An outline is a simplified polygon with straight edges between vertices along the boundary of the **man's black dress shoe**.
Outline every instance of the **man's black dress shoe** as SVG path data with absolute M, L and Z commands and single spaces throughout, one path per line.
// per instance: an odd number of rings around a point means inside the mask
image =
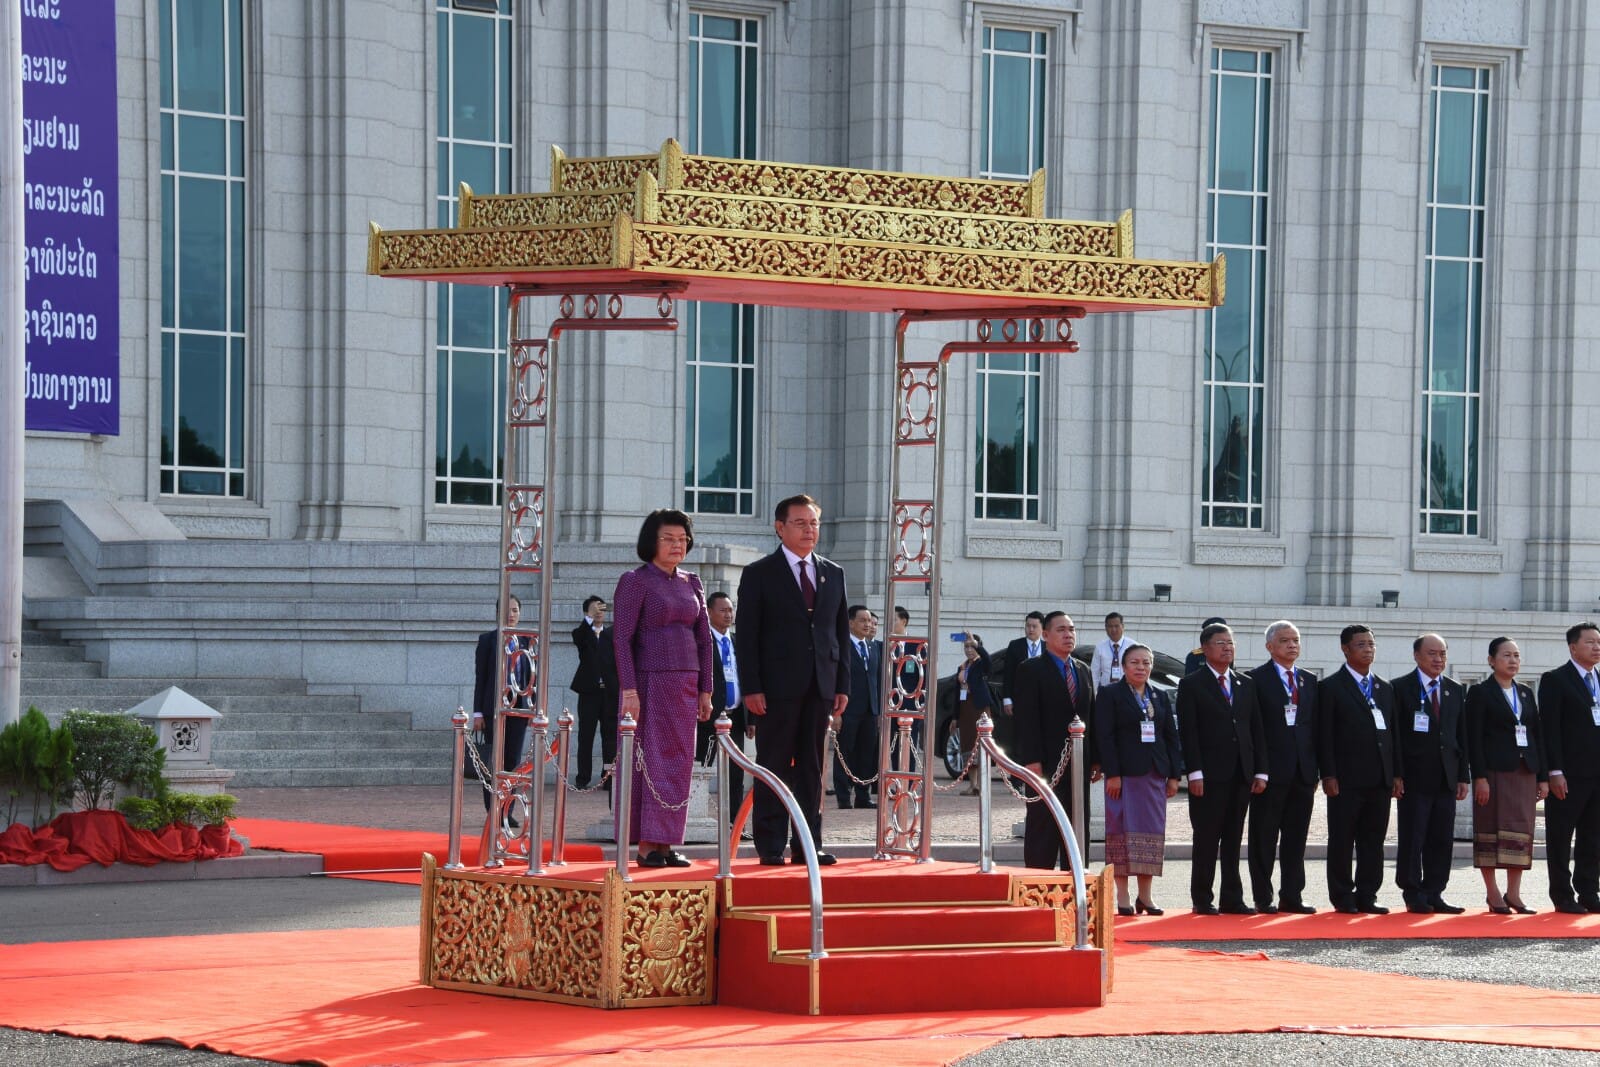
M 816 855 L 818 866 L 830 866 L 837 864 L 837 859 L 833 854 L 821 851 L 818 851 Z M 804 865 L 805 859 L 803 853 L 799 854 L 793 854 L 791 857 L 791 863 L 798 865 Z
M 1585 896 L 1580 898 L 1579 902 L 1589 913 L 1600 913 L 1600 896 Z
M 1559 913 L 1568 914 L 1586 914 L 1588 910 L 1585 905 L 1574 900 L 1557 900 L 1553 902 L 1554 910 Z
M 1221 914 L 1218 908 L 1210 904 L 1194 905 L 1192 910 L 1194 915 L 1204 915 L 1213 916 Z
M 1431 905 L 1421 902 L 1412 902 L 1406 904 L 1406 912 L 1413 914 L 1431 914 L 1435 911 Z
M 785 861 L 782 855 L 770 856 L 763 855 L 759 859 L 760 865 L 767 866 L 783 866 Z
M 842 810 L 849 810 L 854 806 L 847 800 L 838 802 L 838 808 Z
M 1255 909 L 1258 913 L 1271 915 L 1279 913 L 1279 908 L 1271 903 L 1256 904 Z
M 1335 905 L 1335 911 L 1340 914 L 1351 915 L 1362 914 L 1362 909 L 1354 903 L 1342 903 Z
M 1466 908 L 1448 903 L 1441 898 L 1436 898 L 1431 904 L 1433 912 L 1441 914 L 1461 914 L 1465 912 Z
M 1237 915 L 1253 915 L 1257 914 L 1257 909 L 1241 903 L 1223 906 L 1220 910 L 1222 914 Z
M 858 809 L 876 809 L 878 805 L 874 802 L 870 801 L 859 801 L 854 805 Z
M 1358 905 L 1358 910 L 1364 914 L 1382 915 L 1389 914 L 1390 909 L 1375 902 L 1369 902 Z
M 1285 903 L 1280 906 L 1279 910 L 1286 913 L 1297 914 L 1315 914 L 1317 909 L 1314 907 L 1298 902 L 1293 903 Z

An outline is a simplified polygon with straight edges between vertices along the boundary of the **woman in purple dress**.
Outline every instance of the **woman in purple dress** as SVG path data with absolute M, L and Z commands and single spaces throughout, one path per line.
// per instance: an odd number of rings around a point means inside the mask
M 714 654 L 707 608 L 699 578 L 678 567 L 694 543 L 690 518 L 679 510 L 659 509 L 648 515 L 638 536 L 637 553 L 645 565 L 621 575 L 613 599 L 615 653 L 620 693 L 619 716 L 631 715 L 637 724 L 629 839 L 638 843 L 637 862 L 644 867 L 688 867 L 689 859 L 671 847 L 683 840 L 697 722 L 710 720 Z

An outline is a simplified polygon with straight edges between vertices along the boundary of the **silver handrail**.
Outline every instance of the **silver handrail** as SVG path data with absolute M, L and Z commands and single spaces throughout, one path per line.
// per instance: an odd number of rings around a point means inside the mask
M 635 737 L 637 722 L 631 713 L 623 712 L 619 721 L 619 744 L 615 775 L 616 791 L 616 812 L 615 819 L 617 846 L 615 867 L 622 882 L 632 882 L 628 867 L 628 854 L 631 832 L 632 771 L 634 764 Z
M 467 728 L 470 720 L 463 706 L 459 706 L 451 718 L 454 734 L 449 814 L 448 857 L 444 869 L 455 870 L 463 868 L 461 860 L 461 838 L 462 796 L 464 785 L 465 746 L 467 742 Z
M 811 923 L 811 959 L 824 959 L 822 883 L 815 845 L 807 828 L 809 824 L 792 793 L 774 772 L 758 764 L 733 743 L 731 736 L 732 721 L 724 709 L 715 722 L 718 756 L 719 809 L 717 813 L 719 861 L 717 879 L 733 878 L 731 867 L 732 853 L 737 843 L 733 841 L 729 822 L 720 815 L 720 798 L 729 796 L 729 759 L 768 786 L 784 805 L 795 829 L 803 831 L 798 834 L 807 867 Z M 754 788 L 746 796 L 745 806 L 749 805 L 754 794 Z
M 549 723 L 542 700 L 535 709 L 531 722 L 533 740 L 528 759 L 530 768 L 527 780 L 528 795 L 526 806 L 528 824 L 524 829 L 528 850 L 526 876 L 543 875 L 543 832 L 545 763 L 548 757 Z
M 569 754 L 574 718 L 569 708 L 564 707 L 557 721 L 557 751 L 554 757 L 559 761 L 556 770 L 557 789 L 555 796 L 552 829 L 550 866 L 565 866 L 564 851 L 566 837 L 567 777 L 570 762 Z
M 991 759 L 1004 771 L 1023 780 L 1048 807 L 1066 846 L 1072 875 L 1075 925 L 1075 949 L 1088 949 L 1088 913 L 1083 861 L 1077 834 L 1053 790 L 1042 776 L 1009 758 L 993 739 L 993 722 L 986 711 L 978 720 L 977 727 L 980 823 L 980 870 L 987 874 L 993 870 L 992 846 Z M 1080 720 L 1074 718 L 1080 729 L 1070 733 L 1073 796 L 1080 797 L 1084 738 Z

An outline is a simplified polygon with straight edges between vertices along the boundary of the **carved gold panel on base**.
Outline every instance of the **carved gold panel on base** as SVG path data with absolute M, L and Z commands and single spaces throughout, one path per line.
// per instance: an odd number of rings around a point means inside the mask
M 714 1001 L 715 881 L 624 882 L 609 868 L 600 881 L 589 881 L 497 871 L 443 870 L 427 855 L 423 867 L 420 971 L 422 983 L 436 987 L 608 1008 L 709 1004 Z
M 1012 874 L 1009 900 L 1016 906 L 1050 907 L 1057 910 L 1058 938 L 1068 945 L 1072 943 L 1075 924 L 1075 904 L 1073 898 L 1073 879 L 1068 872 L 1042 872 L 1038 874 Z M 1116 894 L 1113 865 L 1105 865 L 1098 874 L 1091 874 L 1085 888 L 1089 915 L 1088 936 L 1090 944 L 1104 951 L 1106 964 L 1106 991 L 1111 991 L 1114 983 L 1114 954 L 1113 950 Z

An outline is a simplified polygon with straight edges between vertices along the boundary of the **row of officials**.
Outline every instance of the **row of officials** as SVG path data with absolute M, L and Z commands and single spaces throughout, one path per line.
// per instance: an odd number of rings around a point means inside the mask
M 1194 831 L 1191 901 L 1196 913 L 1312 912 L 1306 898 L 1305 846 L 1317 788 L 1325 795 L 1328 827 L 1327 888 L 1332 906 L 1341 913 L 1385 913 L 1377 898 L 1384 879 L 1384 844 L 1392 813 L 1399 820 L 1395 881 L 1411 913 L 1461 912 L 1443 896 L 1450 875 L 1456 802 L 1473 797 L 1473 865 L 1480 870 L 1490 911 L 1531 913 L 1521 894 L 1521 873 L 1532 865 L 1537 804 L 1544 800 L 1550 900 L 1559 913 L 1600 913 L 1600 625 L 1584 621 L 1567 630 L 1569 661 L 1541 675 L 1536 688 L 1520 680 L 1521 653 L 1515 640 L 1500 636 L 1487 645 L 1488 677 L 1469 687 L 1446 674 L 1449 647 L 1439 634 L 1423 633 L 1412 642 L 1416 668 L 1390 681 L 1371 670 L 1378 646 L 1368 626 L 1347 625 L 1339 636 L 1345 663 L 1320 679 L 1297 666 L 1301 637 L 1292 622 L 1278 621 L 1264 631 L 1269 660 L 1248 672 L 1234 669 L 1234 633 L 1223 623 L 1209 624 L 1200 635 L 1204 663 L 1179 682 L 1173 728 L 1164 696 L 1157 693 L 1149 742 L 1119 745 L 1118 770 L 1187 776 L 1189 813 Z M 1250 901 L 1240 871 L 1240 851 L 1248 820 Z M 1118 733 L 1101 715 L 1093 733 Z M 1106 762 L 1102 735 L 1092 757 Z M 1212 896 L 1220 864 L 1220 894 Z

